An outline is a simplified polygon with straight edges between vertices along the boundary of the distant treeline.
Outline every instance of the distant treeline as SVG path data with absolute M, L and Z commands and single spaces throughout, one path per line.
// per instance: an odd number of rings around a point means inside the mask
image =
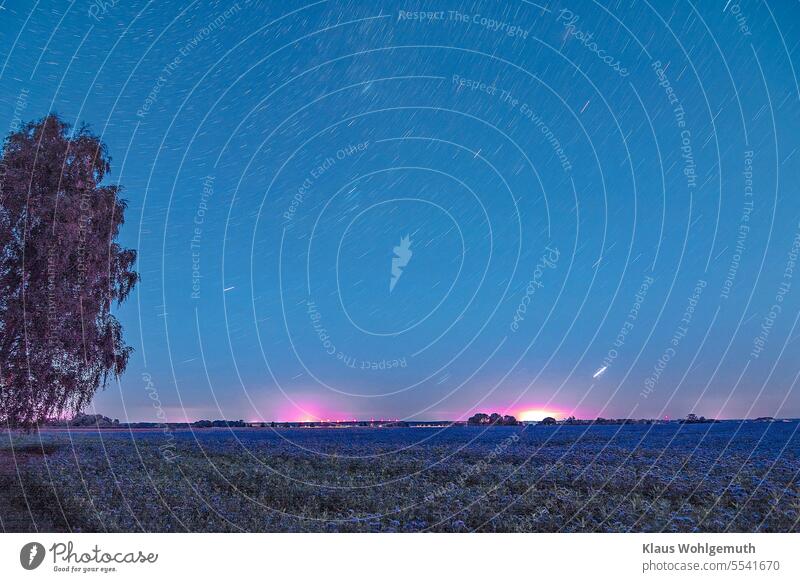
M 214 428 L 295 428 L 306 427 L 310 428 L 331 427 L 429 427 L 463 426 L 465 422 L 441 421 L 398 421 L 394 420 L 344 421 L 263 422 L 259 421 L 251 422 L 241 420 L 200 420 L 189 423 L 185 422 L 140 422 L 122 423 L 117 419 L 112 419 L 100 414 L 79 414 L 71 419 L 50 419 L 44 425 L 50 427 L 99 428 L 142 429 L 155 429 L 167 427 L 174 429 L 182 429 L 195 428 L 199 429 Z
M 626 425 L 630 424 L 639 425 L 664 424 L 672 421 L 664 419 L 632 419 L 626 418 L 608 419 L 600 417 L 593 420 L 585 419 L 578 419 L 573 416 L 571 416 L 566 419 L 561 421 L 557 421 L 551 417 L 543 419 L 539 424 L 579 425 Z M 708 419 L 702 416 L 699 417 L 693 414 L 689 414 L 686 418 L 677 420 L 678 424 L 688 424 L 715 423 L 720 421 L 713 419 Z
M 52 427 L 142 429 L 155 429 L 168 427 L 173 429 L 242 428 L 319 428 L 378 427 L 382 428 L 403 427 L 417 427 L 482 426 L 519 426 L 528 424 L 549 425 L 646 425 L 671 423 L 692 424 L 718 423 L 718 420 L 690 414 L 686 418 L 675 421 L 655 419 L 608 419 L 599 417 L 595 419 L 578 419 L 572 416 L 559 421 L 552 417 L 547 417 L 537 422 L 519 421 L 513 416 L 508 415 L 477 413 L 465 421 L 415 421 L 381 420 L 271 422 L 235 420 L 200 420 L 193 422 L 172 423 L 144 422 L 121 423 L 118 419 L 112 419 L 100 414 L 79 414 L 71 419 L 52 419 L 47 421 L 44 426 Z M 777 422 L 773 417 L 758 417 L 750 422 Z
M 161 428 L 165 426 L 176 428 L 221 428 L 228 427 L 241 428 L 249 426 L 253 423 L 248 423 L 242 420 L 229 421 L 223 420 L 201 420 L 190 423 L 174 423 L 144 422 L 122 423 L 117 419 L 112 419 L 100 414 L 78 414 L 71 419 L 49 419 L 44 426 L 84 428 L 88 427 L 111 428 Z

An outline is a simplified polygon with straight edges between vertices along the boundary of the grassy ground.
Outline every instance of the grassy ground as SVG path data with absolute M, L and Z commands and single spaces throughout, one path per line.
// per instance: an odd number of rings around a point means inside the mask
M 31 463 L 41 463 L 44 455 L 54 452 L 55 448 L 51 446 L 42 446 L 37 443 L 24 443 L 12 450 L 8 448 L 0 448 L 0 527 L 2 531 L 25 532 L 48 531 L 62 531 L 67 528 L 59 510 L 55 491 L 49 482 L 41 482 L 36 479 L 31 479 L 30 467 Z
M 0 499 L 4 530 L 143 531 L 691 531 L 800 531 L 799 443 L 796 422 L 781 426 L 725 424 L 685 427 L 512 427 L 448 429 L 444 431 L 414 429 L 244 430 L 210 430 L 193 433 L 51 432 L 38 435 L 5 435 L 0 446 L 0 484 L 8 496 Z

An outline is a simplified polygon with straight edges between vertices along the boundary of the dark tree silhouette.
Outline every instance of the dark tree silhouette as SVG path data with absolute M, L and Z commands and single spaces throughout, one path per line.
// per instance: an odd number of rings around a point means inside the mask
M 468 424 L 472 425 L 489 424 L 489 416 L 484 413 L 477 413 L 469 418 L 467 422 Z
M 477 413 L 467 420 L 467 424 L 472 425 L 482 425 L 486 424 L 515 426 L 519 424 L 514 416 L 502 415 L 498 413 L 492 413 L 491 416 L 484 413 Z
M 107 382 L 110 374 L 119 375 L 125 370 L 132 349 L 124 344 L 121 325 L 111 313 L 112 304 L 123 302 L 140 278 L 132 269 L 137 253 L 114 242 L 124 221 L 125 201 L 119 198 L 120 187 L 101 184 L 111 165 L 105 145 L 84 126 L 74 131 L 54 114 L 36 122 L 27 124 L 6 139 L 0 161 L 0 420 L 4 425 L 30 427 L 51 416 L 80 411 Z

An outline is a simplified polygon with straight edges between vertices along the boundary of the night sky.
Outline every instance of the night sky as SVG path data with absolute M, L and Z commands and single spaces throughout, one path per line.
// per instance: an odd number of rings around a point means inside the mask
M 96 397 L 91 411 L 125 420 L 222 418 L 254 420 L 379 419 L 460 419 L 479 411 L 517 414 L 534 409 L 585 418 L 712 416 L 722 418 L 800 416 L 800 265 L 800 168 L 799 7 L 797 1 L 621 2 L 397 2 L 7 1 L 0 8 L 0 125 L 4 134 L 53 110 L 72 124 L 87 122 L 108 146 L 112 159 L 111 181 L 122 184 L 129 205 L 120 243 L 139 250 L 140 286 L 117 312 L 134 353 L 126 373 Z

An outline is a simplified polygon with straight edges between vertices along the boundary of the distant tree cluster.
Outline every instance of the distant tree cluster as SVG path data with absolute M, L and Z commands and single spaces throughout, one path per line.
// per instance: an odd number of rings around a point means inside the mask
M 688 414 L 686 418 L 679 421 L 682 424 L 693 424 L 714 423 L 718 422 L 714 419 L 707 419 L 703 416 L 698 416 L 694 414 Z
M 230 421 L 224 420 L 200 420 L 190 423 L 190 426 L 196 428 L 225 428 L 229 427 L 234 428 L 243 428 L 249 426 L 245 421 L 240 419 L 241 420 L 234 420 Z
M 90 414 L 77 414 L 74 418 L 67 422 L 70 427 L 119 427 L 119 419 L 112 419 L 103 415 L 99 414 L 94 415 Z
M 514 416 L 500 414 L 495 412 L 490 415 L 483 413 L 477 413 L 468 419 L 467 423 L 470 425 L 491 425 L 514 426 L 520 424 Z

